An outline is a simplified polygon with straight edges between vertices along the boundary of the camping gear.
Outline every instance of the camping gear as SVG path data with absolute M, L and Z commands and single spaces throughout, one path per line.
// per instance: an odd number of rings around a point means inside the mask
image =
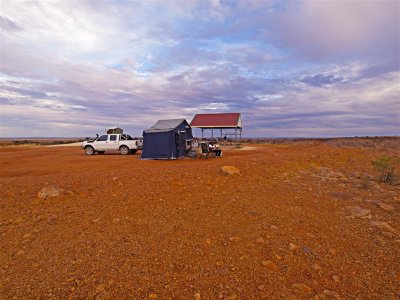
M 107 128 L 106 130 L 106 134 L 123 134 L 123 129 L 118 127 L 114 127 L 112 128 Z
M 174 159 L 184 157 L 191 144 L 192 139 L 193 139 L 191 127 L 185 119 L 172 119 L 170 120 L 159 120 L 151 127 L 143 132 L 143 140 L 142 159 Z

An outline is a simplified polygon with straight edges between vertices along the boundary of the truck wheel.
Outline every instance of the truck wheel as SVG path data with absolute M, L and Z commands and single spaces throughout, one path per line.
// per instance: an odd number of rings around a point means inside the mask
M 129 154 L 129 148 L 126 146 L 121 146 L 119 150 L 121 151 L 119 152 L 123 155 L 125 155 Z
M 97 151 L 98 155 L 99 153 L 100 155 L 105 153 L 105 151 Z
M 133 149 L 129 152 L 132 154 L 136 154 L 137 150 L 138 149 Z
M 91 146 L 86 146 L 85 149 L 85 153 L 88 155 L 93 155 L 95 152 L 93 147 Z

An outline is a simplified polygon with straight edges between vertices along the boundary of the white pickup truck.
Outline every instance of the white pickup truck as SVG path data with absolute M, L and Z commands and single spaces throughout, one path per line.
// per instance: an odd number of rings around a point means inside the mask
M 107 151 L 119 151 L 123 155 L 131 154 L 135 154 L 138 150 L 142 148 L 142 139 L 133 139 L 130 135 L 124 134 L 107 134 L 100 136 L 98 136 L 94 139 L 88 139 L 82 143 L 81 148 L 84 149 L 87 155 L 92 155 L 96 153 L 103 154 Z

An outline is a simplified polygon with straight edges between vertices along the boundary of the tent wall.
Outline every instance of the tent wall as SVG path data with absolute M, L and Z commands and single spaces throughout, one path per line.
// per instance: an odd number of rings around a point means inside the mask
M 141 157 L 144 159 L 170 159 L 176 156 L 176 152 L 174 139 L 172 139 L 174 134 L 171 130 L 168 132 L 164 132 L 146 133 L 144 132 L 143 136 L 144 140 L 143 144 L 142 155 Z
M 191 129 L 189 125 L 185 119 L 181 123 L 174 128 L 170 128 L 170 130 L 163 131 L 162 129 L 158 131 L 151 128 L 143 132 L 143 140 L 142 159 L 173 159 L 186 156 L 186 141 L 193 139 Z

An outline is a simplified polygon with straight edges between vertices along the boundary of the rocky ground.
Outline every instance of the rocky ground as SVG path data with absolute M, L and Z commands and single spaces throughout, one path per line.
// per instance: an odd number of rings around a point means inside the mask
M 382 150 L 345 148 L 319 143 L 287 145 L 258 145 L 246 151 L 228 150 L 221 159 L 187 159 L 175 161 L 140 161 L 138 155 L 122 156 L 117 154 L 86 156 L 80 148 L 0 148 L 0 299 L 63 299 L 67 298 L 128 299 L 400 299 L 400 186 L 379 183 L 370 161 L 382 154 Z

